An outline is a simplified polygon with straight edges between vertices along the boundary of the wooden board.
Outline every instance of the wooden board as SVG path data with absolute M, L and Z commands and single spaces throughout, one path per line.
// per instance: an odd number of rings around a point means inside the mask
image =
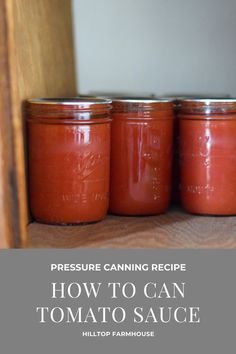
M 49 97 L 72 96 L 76 94 L 74 54 L 73 47 L 71 4 L 69 0 L 7 0 L 9 11 L 9 16 L 13 22 L 13 31 L 12 60 L 13 70 L 17 70 L 17 74 L 12 77 L 12 84 L 16 98 L 20 102 L 25 99 L 31 97 L 40 97 L 44 96 Z M 20 114 L 21 105 L 15 105 L 16 113 Z
M 33 223 L 29 225 L 29 247 L 36 248 L 79 248 L 83 247 L 94 248 L 175 248 L 189 248 L 197 249 L 202 248 L 225 249 L 236 248 L 236 217 L 213 217 L 195 216 L 187 214 L 180 210 L 172 210 L 166 214 L 152 217 L 127 217 L 109 216 L 103 221 L 99 223 L 89 225 L 73 226 L 52 226 Z
M 1 71 L 0 88 L 0 111 L 1 117 L 0 126 L 1 136 L 5 137 L 5 141 L 0 143 L 1 164 L 0 169 L 0 197 L 2 194 L 3 200 L 0 211 L 2 246 L 18 247 L 26 242 L 28 217 L 26 189 L 25 156 L 25 124 L 23 110 L 23 103 L 25 99 L 32 97 L 72 96 L 76 95 L 73 42 L 72 33 L 71 4 L 69 0 L 1 0 L 0 5 L 0 40 L 1 60 L 0 67 Z M 10 227 L 13 223 L 14 229 Z
M 5 1 L 0 1 L 0 248 L 15 247 L 19 247 L 19 236 L 21 232 L 19 225 L 19 213 L 17 195 L 18 197 L 15 164 L 15 158 L 14 149 L 12 117 L 11 94 L 10 80 L 9 51 L 8 44 L 9 40 L 8 36 L 9 32 L 8 30 L 7 11 Z

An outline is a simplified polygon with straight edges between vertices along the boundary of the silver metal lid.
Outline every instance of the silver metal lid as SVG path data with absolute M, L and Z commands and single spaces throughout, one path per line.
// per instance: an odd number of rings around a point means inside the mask
M 236 98 L 198 98 L 194 99 L 190 98 L 187 98 L 182 100 L 184 102 L 193 103 L 197 102 L 202 103 L 208 105 L 210 105 L 212 103 L 236 103 Z
M 148 104 L 157 103 L 172 103 L 173 101 L 172 99 L 166 98 L 157 98 L 139 97 L 112 97 L 112 102 L 117 102 L 134 103 L 140 104 L 144 103 Z
M 64 98 L 42 98 L 28 99 L 27 102 L 31 104 L 35 104 L 56 105 L 77 105 L 84 106 L 97 105 L 101 104 L 102 105 L 106 104 L 110 104 L 113 102 L 109 99 L 96 98 L 88 97 L 68 97 Z

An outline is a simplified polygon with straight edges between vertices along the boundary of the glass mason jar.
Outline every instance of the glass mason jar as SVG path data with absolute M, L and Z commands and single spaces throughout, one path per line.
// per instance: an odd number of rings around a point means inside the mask
M 109 209 L 111 213 L 123 215 L 153 215 L 165 212 L 169 205 L 171 189 L 172 144 L 173 132 L 173 104 L 171 100 L 161 99 L 151 99 L 117 98 L 112 100 L 112 118 L 111 151 L 111 175 L 110 204 Z
M 29 179 L 30 205 L 32 216 L 39 222 L 53 224 L 74 224 L 88 222 L 93 222 L 103 219 L 107 213 L 109 198 L 110 150 L 110 118 L 111 100 L 84 98 L 67 98 L 33 99 L 28 101 L 26 106 L 27 114 L 29 163 Z
M 194 100 L 185 100 L 181 102 L 181 110 L 179 115 L 180 123 L 180 153 L 181 175 L 181 198 L 183 206 L 189 212 L 198 214 L 221 215 L 236 215 L 236 99 L 196 99 Z

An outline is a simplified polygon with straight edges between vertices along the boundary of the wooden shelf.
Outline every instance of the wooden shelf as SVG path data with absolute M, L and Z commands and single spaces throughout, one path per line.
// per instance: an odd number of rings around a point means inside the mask
M 143 217 L 129 217 L 109 216 L 103 221 L 95 224 L 74 226 L 52 226 L 35 223 L 31 223 L 28 228 L 29 234 L 29 248 L 80 248 L 84 247 L 93 248 L 193 248 L 203 248 L 225 249 L 236 248 L 236 217 L 217 217 L 195 216 L 185 213 L 181 210 L 173 209 L 167 213 L 159 216 Z
M 27 241 L 27 232 L 28 216 L 25 160 L 25 154 L 27 150 L 24 102 L 27 98 L 44 97 L 63 97 L 76 96 L 77 91 L 76 87 L 73 42 L 71 0 L 0 0 L 0 248 L 18 248 L 24 246 Z

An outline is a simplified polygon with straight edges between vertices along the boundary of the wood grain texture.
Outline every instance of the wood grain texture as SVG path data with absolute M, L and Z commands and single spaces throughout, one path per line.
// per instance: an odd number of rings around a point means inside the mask
M 8 5 L 13 23 L 13 48 L 12 65 L 17 72 L 12 78 L 16 99 L 21 102 L 30 97 L 40 97 L 44 96 L 49 97 L 72 96 L 76 94 L 75 71 L 72 29 L 71 2 L 67 0 L 8 0 Z M 21 107 L 16 104 L 17 113 Z
M 10 80 L 9 49 L 9 35 L 8 20 L 6 2 L 4 1 L 0 1 L 0 248 L 15 247 L 20 247 L 19 236 L 21 232 L 19 225 L 19 212 L 17 196 L 17 181 L 15 177 L 17 175 L 15 167 L 15 160 L 13 134 L 12 113 L 12 107 L 11 103 L 12 99 Z
M 29 220 L 28 216 L 27 203 L 25 161 L 25 124 L 23 110 L 23 103 L 25 99 L 32 97 L 72 96 L 76 95 L 73 42 L 72 33 L 71 4 L 69 0 L 1 0 L 0 4 L 1 18 L 0 24 L 1 70 L 0 92 L 1 136 L 5 139 L 0 144 L 1 163 L 0 168 L 0 195 L 2 199 L 0 215 L 3 224 L 1 234 L 6 236 L 8 246 L 17 247 L 26 243 L 27 237 L 27 224 Z M 4 217 L 1 216 L 4 208 Z
M 236 248 L 236 217 L 213 217 L 195 216 L 187 214 L 179 210 L 172 210 L 165 214 L 153 217 L 127 217 L 109 216 L 103 221 L 99 223 L 89 225 L 73 226 L 52 226 L 33 223 L 29 225 L 29 248 L 36 248 L 115 248 L 119 249 L 126 248 L 181 248 L 202 249 L 206 248 L 217 249 L 225 249 Z
M 13 121 L 15 128 L 15 133 L 16 157 L 20 187 L 19 192 L 21 219 L 24 225 L 27 223 L 27 219 L 25 203 L 25 174 L 24 157 L 21 150 L 27 151 L 23 144 L 23 139 L 25 142 L 25 124 L 22 120 L 22 104 L 24 100 L 33 97 L 48 97 L 73 96 L 76 94 L 75 71 L 72 30 L 71 3 L 67 0 L 8 0 L 9 23 L 11 28 L 10 49 L 11 54 L 9 58 L 12 73 L 11 77 L 11 81 L 13 101 Z

